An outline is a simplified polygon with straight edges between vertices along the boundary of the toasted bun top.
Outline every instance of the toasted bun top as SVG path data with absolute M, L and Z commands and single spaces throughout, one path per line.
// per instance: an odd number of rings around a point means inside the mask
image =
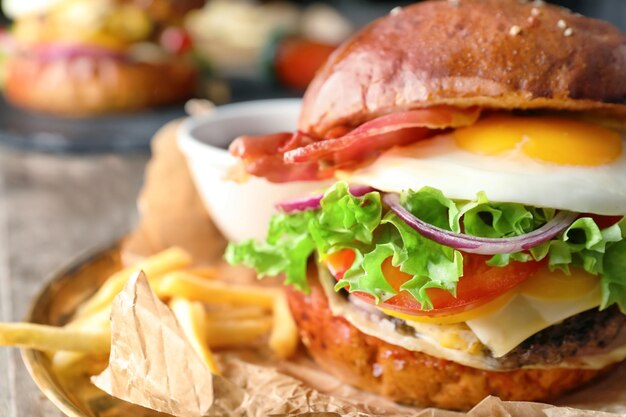
M 622 120 L 626 117 L 626 35 L 608 23 L 575 14 L 566 9 L 538 1 L 508 0 L 446 0 L 423 2 L 399 9 L 365 27 L 362 31 L 338 48 L 314 79 L 306 93 L 299 123 L 299 130 L 320 134 L 337 125 L 353 126 L 380 115 L 401 110 L 445 104 L 463 107 L 478 106 L 499 109 L 543 109 L 597 112 Z

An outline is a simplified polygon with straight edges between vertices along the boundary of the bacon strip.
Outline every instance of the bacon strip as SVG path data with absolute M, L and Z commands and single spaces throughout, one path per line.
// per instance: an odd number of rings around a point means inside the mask
M 272 134 L 257 136 L 244 135 L 237 138 L 232 142 L 229 148 L 230 153 L 234 156 L 245 160 L 248 159 L 253 159 L 278 153 L 279 151 L 294 135 L 289 132 L 281 132 Z
M 372 120 L 365 123 L 344 136 L 338 138 L 316 142 L 306 146 L 287 151 L 284 156 L 286 163 L 297 163 L 308 162 L 321 159 L 336 152 L 344 152 L 350 150 L 358 153 L 357 148 L 367 147 L 371 151 L 382 151 L 398 145 L 405 145 L 422 139 L 430 135 L 436 129 L 452 128 L 470 125 L 476 121 L 480 113 L 477 108 L 465 110 L 448 107 L 436 107 L 389 114 Z M 413 128 L 414 140 L 402 134 L 396 136 L 391 133 Z
M 286 164 L 281 149 L 294 140 L 301 141 L 299 133 L 294 134 L 287 132 L 278 133 L 259 136 L 250 136 L 246 135 L 236 138 L 229 147 L 230 154 L 243 160 L 247 172 L 252 175 L 265 178 L 270 181 L 278 183 L 296 181 L 306 181 L 326 179 L 332 177 L 332 172 L 320 169 L 318 163 Z
M 336 169 L 353 168 L 376 157 L 382 152 L 395 146 L 403 146 L 432 136 L 439 130 L 472 125 L 478 118 L 481 112 L 479 108 L 461 109 L 444 106 L 395 113 L 379 117 L 365 123 L 353 130 L 340 126 L 335 127 L 322 138 L 315 137 L 299 131 L 294 134 L 284 132 L 260 136 L 243 136 L 236 139 L 229 148 L 232 154 L 242 159 L 248 173 L 276 182 L 317 180 L 330 178 Z

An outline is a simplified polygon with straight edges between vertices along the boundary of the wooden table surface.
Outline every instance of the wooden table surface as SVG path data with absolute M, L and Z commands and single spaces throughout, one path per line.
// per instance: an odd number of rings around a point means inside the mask
M 104 246 L 131 230 L 137 219 L 135 200 L 142 183 L 143 170 L 149 156 L 144 154 L 124 155 L 71 156 L 31 154 L 0 147 L 0 321 L 18 321 L 24 318 L 33 298 L 40 290 L 51 273 L 84 251 Z M 63 415 L 39 391 L 25 369 L 17 350 L 0 348 L 0 415 L 8 417 L 59 417 Z

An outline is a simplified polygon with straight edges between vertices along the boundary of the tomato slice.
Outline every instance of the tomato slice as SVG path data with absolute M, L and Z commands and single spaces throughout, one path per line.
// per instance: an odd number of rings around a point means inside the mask
M 590 217 L 593 219 L 600 229 L 608 228 L 608 227 L 612 226 L 622 220 L 625 216 L 605 216 L 590 214 L 583 214 L 579 217 Z
M 388 282 L 399 294 L 378 305 L 380 307 L 390 309 L 411 315 L 436 317 L 452 315 L 473 309 L 490 301 L 510 290 L 535 274 L 541 268 L 542 262 L 512 262 L 508 265 L 503 267 L 492 267 L 486 264 L 489 256 L 464 253 L 464 274 L 459 280 L 456 297 L 445 290 L 433 288 L 426 290 L 433 304 L 433 308 L 429 310 L 423 310 L 421 304 L 408 292 L 399 290 L 400 286 L 412 277 L 391 264 L 391 258 L 386 259 L 382 266 L 382 270 Z M 323 260 L 331 273 L 339 280 L 354 261 L 355 255 L 351 250 L 344 250 L 328 256 Z M 355 292 L 351 294 L 374 305 L 374 298 L 368 294 Z

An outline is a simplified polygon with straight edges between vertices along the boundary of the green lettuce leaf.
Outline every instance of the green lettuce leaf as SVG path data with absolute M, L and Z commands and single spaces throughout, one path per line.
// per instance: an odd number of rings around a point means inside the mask
M 452 231 L 456 233 L 460 232 L 460 228 L 459 219 L 460 213 L 456 204 L 448 198 L 439 190 L 429 187 L 425 187 L 416 192 L 411 190 L 407 192 L 402 193 L 401 200 L 401 205 L 415 216 L 424 221 L 440 228 Z
M 382 223 L 392 226 L 399 235 L 402 243 L 398 244 L 392 259 L 392 265 L 399 267 L 402 272 L 412 275 L 411 279 L 402 285 L 400 289 L 408 291 L 426 309 L 432 308 L 432 304 L 426 292 L 427 288 L 440 288 L 455 294 L 457 283 L 462 274 L 463 268 L 463 258 L 460 252 L 430 240 L 417 233 L 394 213 L 388 212 Z
M 369 193 L 361 197 L 352 196 L 349 192 L 347 184 L 339 182 L 325 193 L 321 203 L 321 210 L 312 210 L 288 214 L 280 213 L 273 216 L 265 243 L 247 240 L 237 244 L 232 243 L 227 247 L 225 258 L 230 264 L 241 264 L 256 270 L 260 277 L 285 273 L 285 283 L 301 290 L 308 291 L 306 272 L 308 259 L 316 250 L 321 254 L 328 254 L 344 248 L 372 243 L 373 233 L 381 221 L 382 206 L 379 193 Z
M 338 182 L 326 192 L 321 202 L 321 208 L 318 213 L 311 221 L 309 231 L 320 252 L 326 254 L 331 252 L 339 247 L 350 246 L 356 242 L 371 244 L 374 232 L 380 224 L 382 213 L 381 195 L 377 192 L 368 193 L 361 197 L 356 197 L 350 194 L 346 183 Z
M 287 214 L 281 213 L 273 216 L 265 242 L 245 241 L 238 244 L 230 244 L 225 257 L 232 264 L 242 264 L 256 269 L 260 276 L 285 274 L 285 283 L 308 292 L 306 271 L 310 256 L 316 252 L 320 260 L 328 255 L 347 248 L 355 253 L 355 261 L 335 287 L 370 294 L 378 302 L 387 300 L 397 294 L 397 290 L 408 291 L 426 310 L 433 307 L 426 291 L 430 288 L 439 288 L 455 294 L 457 284 L 463 273 L 463 257 L 460 252 L 425 238 L 390 211 L 384 212 L 380 194 L 374 191 L 361 197 L 350 195 L 347 183 L 339 182 L 328 189 L 321 201 L 320 209 Z M 581 217 L 557 237 L 526 252 L 494 255 L 487 263 L 493 267 L 502 267 L 513 261 L 520 262 L 547 260 L 549 267 L 568 273 L 571 267 L 580 268 L 601 277 L 603 308 L 616 303 L 626 312 L 626 242 L 626 218 L 611 227 L 600 229 L 591 217 Z M 401 202 L 413 215 L 440 228 L 482 237 L 498 238 L 518 236 L 537 229 L 554 217 L 555 209 L 529 207 L 515 203 L 491 203 L 483 192 L 471 201 L 455 201 L 448 198 L 440 191 L 428 186 L 416 191 L 402 192 Z M 386 279 L 382 271 L 383 265 L 390 257 L 392 264 L 412 277 L 399 288 L 394 288 Z
M 376 244 L 372 250 L 365 253 L 356 250 L 356 259 L 353 265 L 338 282 L 335 288 L 337 289 L 344 288 L 350 292 L 359 292 L 368 294 L 374 297 L 376 302 L 385 301 L 397 294 L 393 287 L 389 284 L 382 272 L 382 264 L 388 258 L 394 255 L 396 248 L 392 242 Z
M 623 314 L 626 314 L 626 241 L 622 241 L 608 245 L 603 262 L 603 272 L 601 277 L 602 299 L 601 308 L 605 308 L 616 303 Z
M 269 276 L 274 276 L 285 273 L 285 283 L 305 292 L 309 290 L 306 273 L 308 260 L 316 248 L 315 244 L 308 231 L 309 224 L 316 216 L 315 212 L 308 211 L 291 214 L 276 214 L 271 220 L 266 242 L 257 242 L 251 239 L 237 244 L 230 243 L 226 249 L 225 258 L 230 264 L 241 264 L 255 269 L 260 277 Z
M 568 274 L 570 266 L 579 267 L 592 274 L 597 275 L 603 273 L 603 260 L 606 249 L 613 243 L 621 241 L 626 237 L 625 218 L 616 224 L 601 230 L 591 217 L 580 217 L 561 234 L 550 241 L 529 250 L 530 258 L 524 257 L 516 260 L 524 261 L 531 260 L 539 261 L 548 258 L 548 264 L 551 270 L 559 269 Z M 510 254 L 514 256 L 519 254 Z

